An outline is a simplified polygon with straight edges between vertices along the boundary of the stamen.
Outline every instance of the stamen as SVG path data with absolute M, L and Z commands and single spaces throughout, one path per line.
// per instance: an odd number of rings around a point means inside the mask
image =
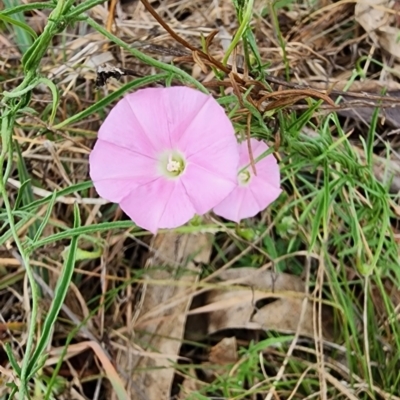
M 242 171 L 244 172 L 239 173 L 238 179 L 240 184 L 245 185 L 249 183 L 251 176 L 250 172 L 248 170 Z
M 169 155 L 168 162 L 166 167 L 168 172 L 179 172 L 181 168 L 181 164 L 179 161 L 173 160 L 172 155 Z

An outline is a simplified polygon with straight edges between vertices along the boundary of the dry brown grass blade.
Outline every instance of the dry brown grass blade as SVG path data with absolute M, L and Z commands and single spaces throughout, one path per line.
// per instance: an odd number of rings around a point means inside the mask
M 292 106 L 298 102 L 305 99 L 305 97 L 301 95 L 297 96 L 295 96 L 283 97 L 277 100 L 272 101 L 269 103 L 264 107 L 261 106 L 263 112 L 265 112 L 283 108 L 290 106 Z
M 251 123 L 252 115 L 249 113 L 247 116 L 247 127 L 246 131 L 247 147 L 249 155 L 250 163 L 254 175 L 257 175 L 255 164 L 254 156 L 253 153 L 250 140 L 251 140 L 250 133 L 251 135 Z
M 278 91 L 270 93 L 264 94 L 258 102 L 260 104 L 268 99 L 276 97 L 282 98 L 283 97 L 287 98 L 294 97 L 298 97 L 307 98 L 307 97 L 320 99 L 327 103 L 333 107 L 337 107 L 330 97 L 316 90 L 310 89 L 287 89 L 289 90 Z
M 114 21 L 115 10 L 117 2 L 117 0 L 111 0 L 111 2 L 109 6 L 109 14 L 108 14 L 106 27 L 107 31 L 111 32 L 112 28 L 112 25 Z M 107 49 L 107 43 L 105 49 L 106 51 Z
M 369 107 L 373 106 L 392 107 L 399 105 L 400 101 L 398 97 L 389 95 L 391 92 L 395 93 L 400 90 L 399 84 L 391 81 L 387 82 L 381 82 L 368 80 L 361 82 L 353 82 L 348 91 L 343 91 L 349 82 L 341 80 L 329 80 L 323 83 L 315 82 L 309 85 L 306 83 L 301 85 L 291 82 L 287 82 L 281 79 L 271 76 L 264 76 L 265 80 L 271 84 L 303 90 L 313 90 L 314 93 L 323 94 L 329 93 L 333 97 L 343 96 L 345 98 L 351 98 L 360 99 L 360 106 Z M 266 87 L 259 82 L 249 80 L 245 86 L 254 85 L 261 86 L 260 88 L 269 91 Z M 346 101 L 340 106 L 336 105 L 332 108 L 328 108 L 333 110 L 337 109 L 341 106 L 346 106 Z M 388 95 L 383 97 L 380 93 L 385 89 L 388 90 Z M 288 93 L 285 91 L 277 91 L 276 95 Z M 216 82 L 206 84 L 210 86 L 215 86 Z
M 153 16 L 156 20 L 177 42 L 181 44 L 188 49 L 192 51 L 198 51 L 198 49 L 185 40 L 175 33 L 175 31 L 169 27 L 169 26 L 159 15 L 147 0 L 140 0 L 149 13 Z
M 185 47 L 193 52 L 196 52 L 202 57 L 209 62 L 215 67 L 228 74 L 232 71 L 230 67 L 226 66 L 221 62 L 210 55 L 206 53 L 192 45 L 176 33 L 158 14 L 148 1 L 149 0 L 141 0 L 141 1 L 145 7 L 163 28 L 170 34 L 172 38 Z M 234 74 L 236 81 L 242 84 L 244 84 L 245 81 L 236 74 Z M 214 36 L 212 31 L 209 41 L 209 44 Z
M 168 399 L 174 374 L 173 362 L 177 360 L 183 337 L 187 314 L 194 290 L 191 286 L 197 282 L 200 270 L 197 263 L 207 263 L 211 252 L 211 237 L 206 234 L 194 234 L 180 235 L 173 233 L 156 236 L 152 244 L 155 255 L 147 261 L 147 276 L 152 280 L 162 280 L 171 283 L 162 285 L 154 285 L 150 283 L 144 286 L 142 292 L 142 300 L 131 325 L 135 332 L 133 342 L 142 346 L 143 354 L 130 356 L 129 351 L 121 354 L 119 364 L 125 370 L 130 371 L 129 378 L 147 399 Z M 143 353 L 147 349 L 169 357 L 152 357 Z M 172 299 L 178 299 L 173 309 L 165 305 Z M 179 280 L 180 284 L 187 282 L 186 286 L 174 284 Z
M 55 365 L 66 350 L 66 354 L 63 360 L 67 360 L 76 356 L 84 352 L 89 349 L 93 351 L 97 357 L 98 360 L 104 371 L 105 375 L 111 384 L 114 390 L 114 392 L 118 394 L 118 399 L 123 400 L 121 399 L 127 400 L 131 399 L 124 387 L 124 384 L 115 367 L 102 347 L 99 343 L 92 341 L 86 341 L 69 345 L 67 350 L 63 347 L 53 348 L 49 353 L 49 358 L 45 361 L 45 366 Z

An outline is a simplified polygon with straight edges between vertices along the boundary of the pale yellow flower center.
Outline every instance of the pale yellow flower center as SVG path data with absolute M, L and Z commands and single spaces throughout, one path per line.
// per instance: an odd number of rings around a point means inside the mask
M 238 178 L 240 186 L 241 185 L 245 185 L 249 183 L 251 176 L 250 172 L 247 170 L 240 172 Z
M 158 167 L 161 174 L 168 178 L 172 178 L 172 179 L 176 178 L 184 173 L 186 166 L 186 162 L 184 157 L 179 151 L 173 150 L 169 150 L 160 155 Z
M 168 162 L 166 168 L 168 172 L 178 172 L 182 170 L 182 161 L 178 161 L 173 159 L 171 154 L 170 153 L 168 160 Z

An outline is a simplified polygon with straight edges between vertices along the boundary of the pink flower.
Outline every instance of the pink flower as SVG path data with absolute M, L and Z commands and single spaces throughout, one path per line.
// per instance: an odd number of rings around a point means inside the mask
M 254 174 L 251 166 L 247 140 L 238 145 L 240 157 L 237 184 L 236 188 L 223 200 L 213 210 L 216 214 L 226 219 L 238 222 L 242 219 L 252 217 L 265 208 L 278 198 L 281 192 L 280 185 L 280 173 L 276 158 L 271 154 L 263 158 L 259 157 L 268 150 L 268 146 L 263 142 L 250 138 L 250 142 L 255 163 L 256 175 Z
M 196 90 L 185 87 L 172 87 L 170 88 L 146 88 L 125 96 L 111 111 L 100 128 L 97 141 L 89 157 L 90 174 L 99 195 L 110 201 L 118 203 L 122 209 L 137 225 L 154 233 L 160 228 L 173 228 L 184 224 L 196 214 L 202 215 L 210 210 L 228 195 L 236 185 L 236 174 L 239 157 L 233 127 L 223 108 L 211 97 Z

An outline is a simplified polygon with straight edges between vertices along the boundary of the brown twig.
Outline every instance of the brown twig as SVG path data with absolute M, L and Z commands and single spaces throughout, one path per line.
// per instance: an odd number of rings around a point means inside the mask
M 287 90 L 274 92 L 265 94 L 258 102 L 259 105 L 266 100 L 270 98 L 279 97 L 297 96 L 301 96 L 304 98 L 308 97 L 317 98 L 323 100 L 334 108 L 336 106 L 332 99 L 328 96 L 318 91 L 311 89 L 289 89 Z
M 192 45 L 180 36 L 164 21 L 150 4 L 148 0 L 141 0 L 142 3 L 147 10 L 166 31 L 170 34 L 172 38 L 192 52 L 191 59 L 192 60 L 203 68 L 206 64 L 217 68 L 227 74 L 228 74 L 230 86 L 233 86 L 235 94 L 237 95 L 238 99 L 241 99 L 240 90 L 238 94 L 238 84 L 248 86 L 248 82 L 237 74 L 230 66 L 226 66 L 207 53 Z M 264 98 L 273 97 L 278 95 L 283 96 L 295 96 L 292 102 L 288 100 L 280 102 L 285 105 L 292 104 L 302 98 L 309 97 L 318 98 L 325 101 L 333 107 L 335 107 L 335 103 L 326 95 L 318 91 L 307 88 L 299 88 L 297 89 L 272 93 L 269 95 L 264 96 Z M 206 48 L 208 48 L 211 42 L 217 33 L 217 31 L 213 31 L 206 39 Z M 180 61 L 184 61 L 188 60 L 188 56 L 180 57 Z M 236 68 L 238 72 L 243 73 L 242 69 Z M 220 87 L 222 82 L 217 82 Z M 252 84 L 257 81 L 251 80 Z M 269 77 L 264 78 L 268 81 Z
M 255 175 L 257 175 L 255 164 L 254 157 L 252 149 L 250 139 L 251 141 L 251 122 L 252 114 L 250 113 L 248 113 L 247 118 L 247 130 L 246 128 L 247 143 L 251 167 L 254 174 Z
M 117 2 L 117 0 L 111 0 L 111 2 L 109 8 L 109 13 L 107 19 L 106 27 L 107 31 L 111 33 L 112 29 L 112 25 L 114 21 L 115 10 Z M 103 49 L 104 51 L 108 50 L 108 43 L 105 43 Z
M 216 67 L 222 71 L 228 74 L 232 70 L 221 62 L 217 60 L 208 54 L 197 48 L 178 35 L 167 23 L 166 24 L 147 0 L 141 0 L 142 3 L 149 12 L 156 20 L 171 36 L 174 39 L 185 47 L 193 52 L 195 51 L 204 58 L 212 63 Z M 235 77 L 239 82 L 243 84 L 244 82 L 240 77 L 236 75 Z

